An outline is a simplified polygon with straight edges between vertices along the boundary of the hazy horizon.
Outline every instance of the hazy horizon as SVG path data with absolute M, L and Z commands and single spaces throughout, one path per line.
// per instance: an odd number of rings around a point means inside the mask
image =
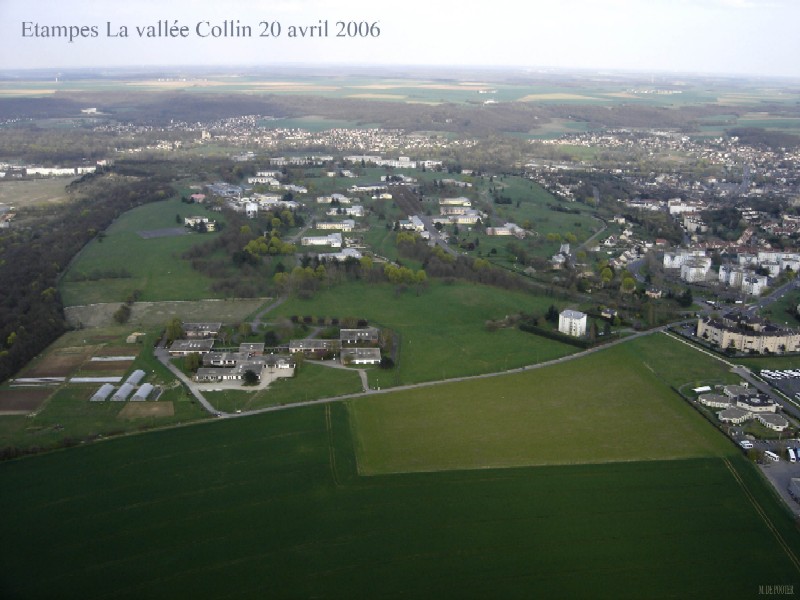
M 60 69 L 245 68 L 295 67 L 484 68 L 712 76 L 800 78 L 800 43 L 794 27 L 800 20 L 800 3 L 787 0 L 566 0 L 557 3 L 534 1 L 521 5 L 504 0 L 488 3 L 446 1 L 434 4 L 417 1 L 377 5 L 363 0 L 342 0 L 333 7 L 319 0 L 265 2 L 254 0 L 235 0 L 228 2 L 177 0 L 167 6 L 154 0 L 138 0 L 112 5 L 96 0 L 3 0 L 0 6 L 0 70 Z M 363 36 L 336 38 L 337 22 L 361 24 Z M 183 32 L 169 37 L 157 29 L 155 37 L 147 37 L 147 26 L 166 25 Z M 71 41 L 63 37 L 41 36 L 69 26 L 79 34 Z M 229 30 L 218 38 L 211 35 L 213 27 Z M 129 37 L 118 35 L 124 26 Z

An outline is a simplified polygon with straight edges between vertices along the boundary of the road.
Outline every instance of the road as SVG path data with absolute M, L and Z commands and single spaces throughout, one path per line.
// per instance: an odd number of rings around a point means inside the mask
M 433 225 L 432 217 L 426 216 L 422 203 L 417 195 L 406 186 L 400 185 L 395 186 L 391 186 L 390 190 L 399 209 L 406 213 L 409 217 L 413 215 L 417 215 L 423 223 L 432 241 L 446 252 L 454 256 L 458 256 L 458 252 L 452 249 L 441 236 L 439 232 Z
M 154 356 L 175 375 L 181 382 L 185 384 L 191 393 L 200 403 L 207 412 L 214 415 L 219 414 L 213 406 L 203 395 L 198 385 L 189 378 L 172 363 L 167 349 L 162 347 L 154 349 Z
M 659 328 L 642 332 L 599 346 L 556 359 L 513 369 L 471 376 L 465 376 L 391 387 L 386 389 L 367 389 L 366 376 L 365 371 L 361 376 L 365 391 L 361 392 L 306 401 L 245 411 L 235 414 L 214 412 L 220 416 L 233 418 L 280 411 L 300 407 L 324 404 L 377 395 L 432 387 L 451 383 L 471 381 L 491 378 L 538 369 L 560 364 L 598 352 L 610 347 L 659 332 L 662 332 L 664 328 Z M 335 367 L 331 363 L 328 367 Z
M 746 312 L 752 315 L 769 305 L 784 297 L 785 294 L 800 287 L 800 278 L 795 278 L 780 287 L 775 289 L 766 296 L 760 298 L 746 309 Z

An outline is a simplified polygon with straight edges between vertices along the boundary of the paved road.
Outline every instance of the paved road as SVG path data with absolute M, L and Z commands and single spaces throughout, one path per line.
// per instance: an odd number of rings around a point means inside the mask
M 391 387 L 384 389 L 367 389 L 363 392 L 330 397 L 307 401 L 246 411 L 237 414 L 223 413 L 220 416 L 231 417 L 240 417 L 284 410 L 298 407 L 318 405 L 381 394 L 432 387 L 457 382 L 471 381 L 491 378 L 543 368 L 577 359 L 638 338 L 663 331 L 663 327 L 642 332 L 599 346 L 556 359 L 513 369 L 471 376 L 466 376 Z M 365 383 L 366 373 L 362 377 L 362 383 Z
M 262 321 L 262 317 L 269 312 L 283 303 L 288 297 L 288 295 L 283 295 L 258 312 L 251 323 L 251 329 L 253 333 L 257 333 L 259 328 Z
M 746 312 L 752 314 L 760 310 L 782 298 L 786 293 L 791 291 L 800 287 L 800 278 L 796 278 L 791 280 L 782 286 L 774 290 L 767 295 L 759 299 L 747 308 Z
M 170 362 L 170 357 L 168 351 L 164 348 L 156 348 L 154 352 L 155 357 L 171 371 L 180 381 L 186 385 L 194 397 L 199 401 L 206 411 L 212 414 L 218 414 L 218 412 L 208 400 L 203 395 L 196 383 L 187 377 L 183 372 Z

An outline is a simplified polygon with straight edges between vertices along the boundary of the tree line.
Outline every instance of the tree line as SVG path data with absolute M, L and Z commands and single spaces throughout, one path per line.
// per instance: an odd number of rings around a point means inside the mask
M 57 288 L 59 280 L 73 258 L 83 246 L 105 229 L 122 213 L 144 203 L 166 199 L 174 193 L 168 183 L 154 179 L 125 180 L 101 175 L 72 188 L 76 200 L 62 205 L 40 209 L 21 209 L 18 219 L 26 225 L 4 230 L 0 237 L 0 381 L 5 381 L 67 330 L 61 298 Z

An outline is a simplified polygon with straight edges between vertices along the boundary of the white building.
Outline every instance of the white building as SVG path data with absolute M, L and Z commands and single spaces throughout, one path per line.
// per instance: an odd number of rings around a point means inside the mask
M 586 334 L 587 316 L 586 314 L 578 311 L 568 310 L 563 310 L 559 316 L 559 332 L 575 337 L 581 337 Z
M 459 206 L 468 208 L 472 207 L 471 202 L 468 198 L 464 197 L 459 197 L 455 198 L 442 198 L 438 201 L 440 206 Z
M 317 255 L 320 260 L 333 260 L 339 262 L 343 262 L 350 258 L 359 260 L 363 257 L 360 251 L 353 248 L 345 248 L 337 253 L 320 253 Z
M 301 244 L 305 246 L 314 245 L 327 245 L 336 248 L 342 248 L 342 234 L 337 232 L 326 236 L 304 236 L 301 240 Z
M 686 261 L 696 258 L 702 258 L 706 257 L 706 252 L 703 250 L 695 250 L 679 249 L 673 252 L 665 252 L 663 259 L 663 267 L 666 269 L 680 269 Z
M 718 276 L 719 282 L 735 288 L 741 288 L 746 272 L 742 267 L 727 265 L 721 265 Z
M 320 222 L 316 224 L 316 228 L 322 230 L 340 230 L 344 232 L 348 232 L 352 231 L 355 227 L 355 221 L 351 219 L 347 219 L 337 222 Z
M 711 257 L 694 257 L 684 261 L 680 268 L 681 270 L 680 275 L 681 279 L 689 283 L 705 281 L 709 273 L 712 261 Z
M 351 205 L 353 206 L 337 207 L 332 207 L 325 213 L 329 216 L 334 216 L 338 214 L 343 214 L 347 216 L 358 217 L 363 217 L 365 213 L 363 205 Z
M 764 276 L 752 274 L 744 277 L 742 284 L 742 291 L 748 295 L 759 296 L 768 286 L 768 278 Z

